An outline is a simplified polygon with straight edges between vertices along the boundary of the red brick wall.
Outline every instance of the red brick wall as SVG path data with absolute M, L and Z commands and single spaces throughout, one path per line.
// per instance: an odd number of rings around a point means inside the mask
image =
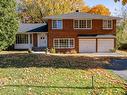
M 113 20 L 113 29 L 109 30 L 105 30 L 101 27 L 103 27 L 103 20 L 98 20 L 96 19 L 92 21 L 92 29 L 89 30 L 85 29 L 74 29 L 73 26 L 73 21 L 72 19 L 66 20 L 64 18 L 63 23 L 63 29 L 61 30 L 53 29 L 52 31 L 52 20 L 50 20 L 52 19 L 48 20 L 48 47 L 51 48 L 53 47 L 53 38 L 75 38 L 75 50 L 78 51 L 79 49 L 79 45 L 78 47 L 79 43 L 78 38 L 78 34 L 115 34 L 116 28 L 116 20 Z M 59 50 L 60 51 L 66 51 L 66 49 L 61 50 L 63 49 Z M 68 48 L 67 50 L 69 50 Z

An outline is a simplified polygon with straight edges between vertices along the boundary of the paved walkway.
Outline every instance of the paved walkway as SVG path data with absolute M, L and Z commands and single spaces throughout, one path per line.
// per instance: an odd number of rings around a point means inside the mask
M 111 67 L 110 65 L 109 69 L 112 69 L 114 73 L 118 75 L 124 79 L 127 80 L 127 59 L 119 59 L 117 60 L 115 59 L 111 61 Z

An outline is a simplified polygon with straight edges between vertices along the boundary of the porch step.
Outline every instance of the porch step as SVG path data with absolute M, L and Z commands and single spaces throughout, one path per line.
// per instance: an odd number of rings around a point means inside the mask
M 35 51 L 44 51 L 45 52 L 46 51 L 46 47 L 33 47 L 32 50 Z

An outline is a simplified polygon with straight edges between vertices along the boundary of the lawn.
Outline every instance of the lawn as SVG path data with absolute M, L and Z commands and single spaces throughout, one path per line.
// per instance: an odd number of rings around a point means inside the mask
M 105 58 L 90 58 L 82 56 L 58 56 L 48 55 L 24 54 L 20 54 L 16 53 L 18 54 L 1 54 L 0 57 L 0 95 L 127 95 L 126 90 L 127 92 L 125 85 L 126 82 L 119 77 L 114 74 L 109 70 L 104 69 L 105 66 L 110 64 L 108 64 L 109 59 Z M 94 87 L 92 87 L 92 76 L 94 76 Z

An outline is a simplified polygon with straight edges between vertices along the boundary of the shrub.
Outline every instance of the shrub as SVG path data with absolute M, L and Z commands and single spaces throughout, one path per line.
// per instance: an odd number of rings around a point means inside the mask
M 32 50 L 30 49 L 28 49 L 28 53 L 32 53 Z
M 50 51 L 50 53 L 56 53 L 56 49 L 55 48 L 51 48 Z
M 67 51 L 66 54 L 77 54 L 77 52 L 74 48 L 73 50 Z
M 113 53 L 116 52 L 116 49 L 114 48 L 109 51 Z
M 64 54 L 70 54 L 70 52 L 68 51 Z
M 125 50 L 127 49 L 127 43 L 121 43 L 120 48 L 118 49 Z
M 69 52 L 72 54 L 77 54 L 77 51 L 74 49 Z
M 47 47 L 45 51 L 46 53 L 47 55 L 49 53 L 49 49 Z

